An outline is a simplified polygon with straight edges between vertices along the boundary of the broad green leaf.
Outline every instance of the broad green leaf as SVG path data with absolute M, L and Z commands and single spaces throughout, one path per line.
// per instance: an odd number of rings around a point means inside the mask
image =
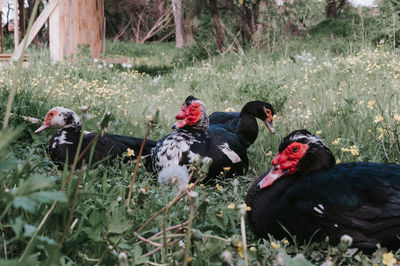
M 0 170 L 4 171 L 8 171 L 12 169 L 15 165 L 17 161 L 16 159 L 12 159 L 8 158 L 10 159 L 6 159 L 2 161 L 0 161 Z
M 284 261 L 284 266 L 311 266 L 315 265 L 311 263 L 303 257 L 297 257 L 293 258 L 285 258 Z
M 36 253 L 26 257 L 26 258 L 22 261 L 20 263 L 19 258 L 15 259 L 11 259 L 7 260 L 0 259 L 0 265 L 5 266 L 13 266 L 32 265 L 37 265 L 39 264 L 38 259 L 38 257 L 40 253 Z
M 52 180 L 44 176 L 40 175 L 32 175 L 27 179 L 20 182 L 20 186 L 19 186 L 17 194 L 20 195 L 25 195 L 35 191 L 38 190 L 51 186 L 53 182 Z
M 115 209 L 112 213 L 112 217 L 110 220 L 109 228 L 109 232 L 114 233 L 120 234 L 122 233 L 131 227 L 130 222 L 126 220 L 125 215 L 125 210 L 121 208 L 117 208 L 119 209 Z
M 13 230 L 17 237 L 19 237 L 20 236 L 23 225 L 23 221 L 22 221 L 21 217 L 17 217 L 12 223 L 11 226 Z
M 13 206 L 16 208 L 22 208 L 27 211 L 30 212 L 36 211 L 35 210 L 35 206 L 36 208 L 37 203 L 30 198 L 29 197 L 21 196 L 16 196 L 13 200 Z
M 48 237 L 44 236 L 37 236 L 36 238 L 41 241 L 51 245 L 55 245 L 57 244 L 56 241 L 55 241 L 52 239 Z
M 40 202 L 45 203 L 51 203 L 55 201 L 56 200 L 60 202 L 67 202 L 68 200 L 68 199 L 64 193 L 59 191 L 43 191 L 41 192 L 36 192 L 31 194 L 30 197 Z
M 28 224 L 25 224 L 24 227 L 24 232 L 23 236 L 27 237 L 31 237 L 36 230 L 36 227 Z

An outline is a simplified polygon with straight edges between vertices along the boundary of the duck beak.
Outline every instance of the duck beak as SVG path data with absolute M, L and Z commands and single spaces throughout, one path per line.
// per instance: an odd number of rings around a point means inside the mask
M 46 121 L 44 121 L 42 125 L 43 126 L 41 126 L 35 131 L 33 132 L 36 134 L 37 134 L 43 131 L 48 128 L 50 128 L 50 123 L 49 123 Z
M 275 129 L 271 120 L 269 123 L 268 121 L 264 121 L 264 122 L 268 129 L 271 133 L 275 134 Z
M 271 185 L 280 177 L 284 175 L 288 172 L 288 169 L 282 170 L 280 166 L 281 165 L 276 165 L 270 170 L 258 184 L 258 189 L 260 190 L 265 188 Z
M 188 124 L 188 122 L 185 118 L 184 120 L 180 120 L 174 123 L 172 127 L 172 129 L 177 129 L 183 127 L 187 124 Z

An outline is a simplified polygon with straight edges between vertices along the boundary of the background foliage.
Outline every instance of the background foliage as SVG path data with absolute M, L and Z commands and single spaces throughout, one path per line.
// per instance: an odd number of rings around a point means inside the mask
M 64 264 L 112 264 L 180 263 L 183 258 L 184 238 L 181 231 L 167 234 L 178 241 L 168 249 L 150 254 L 156 247 L 138 238 L 135 233 L 144 222 L 176 196 L 178 189 L 170 186 L 161 186 L 156 182 L 157 176 L 148 172 L 141 166 L 134 186 L 130 208 L 124 206 L 134 165 L 117 162 L 113 165 L 75 171 L 62 193 L 60 189 L 69 176 L 69 169 L 59 172 L 48 156 L 47 146 L 52 130 L 36 135 L 32 133 L 39 125 L 32 125 L 19 116 L 32 116 L 42 119 L 51 107 L 60 106 L 71 108 L 79 114 L 79 106 L 88 105 L 93 118 L 84 122 L 87 130 L 98 131 L 98 123 L 106 109 L 111 111 L 114 118 L 108 130 L 113 133 L 143 137 L 147 129 L 147 122 L 158 107 L 161 111 L 159 122 L 149 136 L 155 140 L 169 133 L 175 114 L 186 96 L 193 95 L 205 102 L 209 114 L 215 111 L 238 111 L 248 101 L 257 99 L 271 102 L 278 111 L 274 121 L 278 133 L 271 135 L 260 122 L 260 136 L 249 149 L 250 167 L 247 175 L 225 180 L 222 176 L 213 183 L 197 185 L 194 189 L 199 194 L 193 226 L 190 255 L 193 265 L 209 265 L 244 264 L 239 215 L 236 207 L 243 202 L 246 193 L 254 178 L 267 170 L 282 138 L 294 129 L 306 128 L 322 137 L 333 152 L 338 162 L 365 161 L 400 163 L 400 99 L 399 93 L 400 63 L 396 37 L 398 9 L 395 1 L 380 3 L 379 16 L 369 15 L 368 10 L 348 9 L 343 18 L 320 21 L 323 16 L 305 2 L 288 5 L 284 15 L 270 8 L 271 15 L 266 20 L 271 29 L 260 36 L 261 46 L 236 42 L 235 48 L 216 53 L 214 40 L 206 37 L 213 33 L 211 15 L 205 10 L 199 15 L 195 35 L 196 43 L 180 50 L 170 42 L 138 44 L 108 40 L 106 57 L 129 57 L 129 62 L 122 65 L 91 59 L 84 48 L 75 59 L 52 63 L 46 49 L 30 51 L 30 65 L 22 69 L 9 128 L 0 132 L 0 259 L 1 265 Z M 250 228 L 246 227 L 249 264 L 306 265 L 328 263 L 365 265 L 388 264 L 387 256 L 399 257 L 400 250 L 389 252 L 383 247 L 368 255 L 353 250 L 346 253 L 326 243 L 301 243 L 288 239 L 256 239 Z M 10 64 L 0 71 L 0 113 L 3 118 L 15 68 Z M 189 201 L 185 198 L 169 209 L 167 227 L 185 223 L 189 217 Z M 139 235 L 162 244 L 163 215 L 146 225 Z M 300 36 L 284 33 L 284 19 L 298 20 L 304 16 L 306 22 Z M 234 29 L 235 23 L 229 21 L 230 11 L 226 10 L 221 16 L 225 26 Z M 75 208 L 71 209 L 75 191 L 78 191 Z M 55 199 L 58 203 L 45 220 Z M 66 223 L 71 212 L 71 223 Z

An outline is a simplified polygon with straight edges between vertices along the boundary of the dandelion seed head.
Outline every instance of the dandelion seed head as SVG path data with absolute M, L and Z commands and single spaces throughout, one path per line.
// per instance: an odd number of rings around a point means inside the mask
M 186 188 L 189 181 L 189 175 L 187 170 L 185 166 L 172 166 L 165 168 L 159 172 L 158 178 L 158 182 L 161 184 L 170 184 L 175 185 L 182 189 Z

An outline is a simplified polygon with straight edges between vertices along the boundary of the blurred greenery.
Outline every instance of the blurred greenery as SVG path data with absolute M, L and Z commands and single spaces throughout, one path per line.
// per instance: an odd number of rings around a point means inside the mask
M 130 206 L 127 210 L 125 203 L 134 165 L 117 161 L 114 165 L 102 165 L 84 170 L 71 223 L 63 243 L 59 243 L 66 226 L 74 191 L 80 172 L 74 174 L 64 192 L 59 191 L 69 171 L 59 172 L 50 159 L 48 152 L 48 141 L 55 130 L 48 130 L 38 135 L 32 134 L 39 124 L 33 125 L 20 116 L 29 116 L 43 119 L 48 110 L 55 106 L 64 106 L 78 112 L 80 105 L 87 105 L 93 117 L 84 124 L 88 131 L 97 131 L 105 108 L 112 112 L 114 119 L 108 129 L 112 133 L 144 137 L 150 117 L 160 108 L 159 124 L 150 132 L 150 138 L 156 140 L 170 132 L 175 116 L 186 96 L 193 95 L 201 99 L 206 105 L 208 114 L 217 111 L 239 111 L 247 101 L 262 100 L 270 102 L 278 110 L 274 122 L 277 133 L 272 136 L 261 122 L 259 137 L 249 149 L 250 168 L 246 175 L 224 180 L 222 175 L 212 184 L 199 184 L 193 189 L 200 194 L 197 203 L 197 214 L 193 224 L 191 257 L 193 265 L 243 265 L 240 224 L 236 207 L 243 202 L 248 188 L 255 178 L 267 170 L 282 138 L 295 129 L 305 128 L 321 136 L 340 162 L 365 161 L 400 163 L 399 135 L 400 127 L 400 69 L 399 52 L 390 39 L 376 42 L 380 25 L 378 18 L 364 18 L 364 33 L 357 17 L 323 21 L 300 37 L 284 37 L 271 49 L 247 47 L 222 54 L 201 54 L 206 51 L 194 46 L 180 50 L 172 43 L 133 44 L 129 42 L 107 41 L 105 60 L 90 58 L 86 49 L 82 49 L 80 57 L 52 63 L 47 50 L 30 50 L 29 66 L 23 68 L 8 129 L 0 131 L 0 265 L 30 265 L 39 263 L 55 265 L 90 264 L 115 265 L 124 261 L 124 252 L 130 264 L 163 263 L 179 264 L 183 260 L 184 230 L 172 230 L 166 233 L 175 243 L 168 248 L 168 253 L 153 250 L 164 241 L 160 233 L 163 226 L 162 215 L 156 218 L 141 231 L 139 235 L 156 243 L 143 242 L 135 234 L 139 227 L 155 213 L 169 203 L 179 193 L 178 188 L 157 185 L 155 174 L 147 172 L 143 166 L 139 167 Z M 319 265 L 335 261 L 337 265 L 383 265 L 382 256 L 388 252 L 383 246 L 373 254 L 366 255 L 361 252 L 343 254 L 327 243 L 302 243 L 286 239 L 256 239 L 247 224 L 247 246 L 250 265 Z M 3 118 L 15 67 L 11 64 L 3 67 L 0 73 L 0 120 Z M 185 198 L 169 209 L 167 227 L 178 225 L 187 221 L 189 213 L 189 201 Z M 37 235 L 36 231 L 55 199 L 59 202 Z M 121 64 L 107 62 L 107 58 L 126 58 L 128 62 Z M 31 240 L 33 244 L 21 261 L 21 256 Z M 207 32 L 198 34 L 206 41 Z M 392 252 L 398 258 L 400 250 Z M 208 18 L 199 22 L 206 24 Z

